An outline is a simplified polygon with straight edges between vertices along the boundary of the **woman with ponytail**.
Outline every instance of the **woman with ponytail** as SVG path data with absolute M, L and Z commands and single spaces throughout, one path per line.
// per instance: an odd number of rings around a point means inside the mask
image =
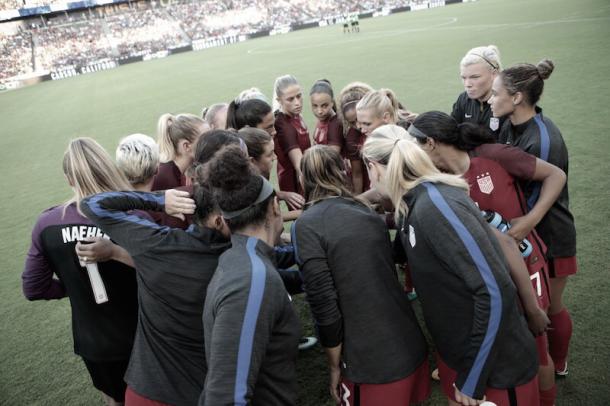
M 542 113 L 542 109 L 537 104 L 543 91 L 545 80 L 549 78 L 554 69 L 554 63 L 546 58 L 536 65 L 528 64 L 520 64 L 507 68 L 494 80 L 492 94 L 489 103 L 495 117 L 508 117 L 499 136 L 500 143 L 512 145 L 560 168 L 568 175 L 568 151 L 560 131 L 550 119 Z M 569 344 L 572 332 L 572 323 L 570 315 L 563 303 L 562 298 L 567 282 L 567 277 L 577 272 L 576 251 L 576 232 L 573 217 L 569 209 L 569 197 L 567 182 L 557 199 L 546 214 L 535 227 L 548 249 L 549 268 L 551 291 L 551 297 L 549 313 L 551 324 L 549 331 L 549 350 L 555 364 L 556 374 L 567 375 L 567 359 Z M 537 181 L 522 182 L 528 208 L 534 207 L 542 198 L 542 184 Z M 522 238 L 522 233 L 518 235 L 511 229 L 514 237 Z
M 339 94 L 339 115 L 342 123 L 345 140 L 345 150 L 346 156 L 350 163 L 353 190 L 356 195 L 363 193 L 369 189 L 369 184 L 368 173 L 362 160 L 361 151 L 362 146 L 365 140 L 365 136 L 359 129 L 357 123 L 357 118 L 356 107 L 358 103 L 368 92 L 373 91 L 372 87 L 367 84 L 359 82 L 352 82 L 344 87 Z
M 283 226 L 279 203 L 272 185 L 255 171 L 244 152 L 238 146 L 229 146 L 218 152 L 206 167 L 207 181 L 214 189 L 214 195 L 231 233 L 232 247 L 221 256 L 215 273 L 209 285 L 205 301 L 203 318 L 206 356 L 208 371 L 199 405 L 237 404 L 290 405 L 296 404 L 296 358 L 300 332 L 299 322 L 274 263 L 273 247 L 278 243 Z
M 495 212 L 514 225 L 516 235 L 525 235 L 533 250 L 524 260 L 528 272 L 511 268 L 511 276 L 517 288 L 530 328 L 537 341 L 540 366 L 539 377 L 541 406 L 553 406 L 555 399 L 554 367 L 548 351 L 546 328 L 549 321 L 545 314 L 539 314 L 548 310 L 550 299 L 547 264 L 545 259 L 546 247 L 536 232 L 534 228 L 546 214 L 557 198 L 565 184 L 566 176 L 559 168 L 511 146 L 494 143 L 493 136 L 481 127 L 471 123 L 458 124 L 450 115 L 436 111 L 422 113 L 415 121 L 409 131 L 428 154 L 437 167 L 445 172 L 463 176 L 470 184 L 470 196 L 481 210 Z M 531 210 L 527 210 L 523 194 L 518 183 L 537 180 L 543 184 L 540 198 Z
M 491 228 L 481 216 L 480 211 L 468 196 L 468 183 L 459 176 L 440 172 L 426 153 L 402 127 L 387 125 L 376 129 L 367 139 L 363 148 L 363 155 L 368 164 L 372 186 L 393 200 L 403 243 L 409 262 L 414 283 L 421 301 L 425 320 L 439 353 L 438 361 L 444 392 L 450 404 L 475 405 L 486 399 L 500 406 L 513 404 L 539 406 L 538 394 L 536 344 L 517 305 L 516 290 L 509 276 L 508 265 L 500 245 Z
M 82 214 L 82 200 L 88 196 L 102 192 L 113 192 L 132 189 L 128 182 L 116 166 L 107 152 L 91 138 L 77 138 L 70 142 L 63 158 L 63 173 L 74 194 L 66 203 L 50 208 L 40 215 L 32 232 L 32 242 L 28 252 L 22 278 L 24 294 L 28 300 L 44 300 L 70 298 L 74 352 L 83 359 L 95 388 L 101 391 L 106 405 L 123 404 L 126 386 L 123 380 L 132 348 L 136 328 L 138 299 L 135 273 L 131 267 L 125 264 L 133 264 L 127 253 L 116 245 L 109 243 L 109 253 L 105 258 L 78 257 L 74 246 L 80 241 L 85 242 L 97 237 L 109 238 L 104 232 Z M 92 284 L 89 274 L 99 276 L 101 284 Z
M 274 86 L 274 102 L 276 138 L 275 150 L 278 161 L 278 181 L 280 190 L 302 194 L 302 189 L 299 182 L 300 174 L 300 164 L 303 154 L 311 145 L 310 135 L 301 114 L 303 107 L 303 94 L 301 86 L 293 75 L 284 75 L 276 79 Z
M 210 129 L 209 124 L 203 119 L 191 114 L 179 114 L 175 116 L 171 114 L 164 114 L 159 118 L 158 125 L 158 140 L 161 163 L 153 184 L 152 191 L 161 190 L 167 190 L 186 185 L 186 179 L 185 172 L 193 163 L 195 146 L 199 138 L 202 134 Z
M 307 206 L 302 216 L 293 225 L 293 238 L 308 300 L 316 323 L 318 335 L 327 355 L 330 369 L 330 392 L 335 403 L 345 405 L 356 404 L 365 405 L 407 405 L 423 401 L 430 393 L 426 343 L 409 302 L 398 281 L 392 258 L 392 248 L 385 224 L 373 210 L 356 198 L 348 188 L 342 159 L 337 151 L 328 146 L 316 145 L 305 153 L 302 162 L 303 183 Z

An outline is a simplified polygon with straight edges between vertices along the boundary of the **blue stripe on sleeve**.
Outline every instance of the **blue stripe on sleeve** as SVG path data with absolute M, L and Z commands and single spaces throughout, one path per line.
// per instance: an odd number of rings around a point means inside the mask
M 537 114 L 534 118 L 535 122 L 539 128 L 540 138 L 540 154 L 539 158 L 547 162 L 548 162 L 550 150 L 550 139 L 547 127 L 542 119 L 540 114 Z M 536 203 L 539 197 L 541 189 L 541 183 L 537 182 L 534 187 L 530 196 L 527 201 L 528 210 L 531 210 Z
M 119 221 L 130 222 L 161 230 L 162 232 L 166 232 L 170 230 L 170 228 L 166 226 L 161 226 L 149 220 L 122 211 L 114 210 L 108 210 L 101 207 L 100 201 L 108 198 L 130 196 L 140 200 L 155 202 L 160 205 L 164 205 L 164 196 L 150 193 L 126 192 L 104 192 L 91 197 L 84 202 L 94 214 L 101 218 L 111 218 Z
M 449 222 L 465 246 L 483 280 L 490 295 L 490 313 L 488 325 L 483 341 L 463 386 L 460 390 L 466 395 L 472 397 L 476 388 L 478 382 L 484 365 L 488 357 L 498 331 L 501 318 L 502 298 L 496 281 L 489 265 L 475 239 L 448 204 L 434 185 L 430 183 L 423 183 L 432 202 Z
M 296 237 L 296 225 L 297 221 L 294 221 L 291 227 L 291 243 L 294 248 L 295 261 L 300 267 L 302 264 L 302 262 L 298 254 L 297 240 Z
M 246 245 L 252 268 L 251 284 L 241 331 L 237 360 L 237 366 L 234 395 L 234 401 L 235 405 L 247 405 L 246 394 L 247 396 L 248 379 L 250 368 L 255 330 L 264 294 L 266 276 L 265 267 L 262 261 L 255 252 L 255 248 L 258 241 L 256 238 L 249 237 Z
M 289 253 L 293 253 L 295 250 L 292 244 L 287 244 L 289 245 L 285 245 L 275 246 L 274 249 L 275 253 L 282 254 Z

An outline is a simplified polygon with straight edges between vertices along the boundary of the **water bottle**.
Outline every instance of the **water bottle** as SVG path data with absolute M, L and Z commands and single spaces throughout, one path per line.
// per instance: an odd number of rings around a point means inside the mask
M 109 301 L 107 293 L 97 265 L 97 263 L 84 263 L 80 260 L 80 265 L 86 268 L 90 281 L 94 296 L 94 299 L 97 304 L 101 304 Z
M 500 232 L 505 233 L 511 228 L 510 223 L 505 220 L 499 213 L 492 211 L 482 211 L 481 213 L 486 221 L 492 226 L 499 230 Z M 531 243 L 526 239 L 524 239 L 518 243 L 518 246 L 522 256 L 527 258 L 532 252 L 533 248 Z

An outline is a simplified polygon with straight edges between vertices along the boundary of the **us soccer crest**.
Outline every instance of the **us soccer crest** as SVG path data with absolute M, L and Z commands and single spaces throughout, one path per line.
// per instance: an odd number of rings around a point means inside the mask
M 499 127 L 499 118 L 493 117 L 491 117 L 489 122 L 489 126 L 492 131 L 497 131 Z
M 494 187 L 491 176 L 490 176 L 489 172 L 488 172 L 478 175 L 477 176 L 477 181 L 479 188 L 482 193 L 489 194 L 493 191 Z

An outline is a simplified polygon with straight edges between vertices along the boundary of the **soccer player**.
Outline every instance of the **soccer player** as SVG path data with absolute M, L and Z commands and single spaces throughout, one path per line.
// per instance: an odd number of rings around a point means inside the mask
M 518 235 L 525 235 L 532 246 L 532 253 L 524 259 L 532 284 L 523 288 L 519 285 L 518 277 L 511 268 L 511 275 L 516 285 L 531 329 L 536 336 L 540 363 L 539 382 L 541 406 L 553 406 L 555 399 L 554 365 L 548 354 L 547 336 L 544 330 L 549 319 L 544 317 L 543 323 L 537 327 L 532 325 L 538 317 L 538 309 L 548 310 L 550 299 L 547 264 L 545 259 L 546 247 L 534 229 L 554 203 L 565 185 L 566 176 L 560 169 L 515 147 L 495 143 L 493 136 L 480 127 L 470 123 L 457 124 L 453 118 L 445 113 L 433 111 L 421 114 L 415 121 L 409 132 L 429 155 L 436 166 L 442 171 L 464 176 L 470 186 L 470 196 L 477 204 L 479 209 L 498 213 L 505 219 L 510 221 L 517 230 L 512 230 Z M 540 197 L 533 208 L 528 211 L 518 181 L 539 181 L 542 185 Z M 530 292 L 535 292 L 537 300 L 532 303 L 527 301 Z
M 105 292 L 93 290 L 87 269 L 80 265 L 75 250 L 75 244 L 90 237 L 108 236 L 81 213 L 81 202 L 84 197 L 97 193 L 131 189 L 129 184 L 105 150 L 91 138 L 77 138 L 70 142 L 63 158 L 63 172 L 75 195 L 64 204 L 50 208 L 40 215 L 32 232 L 32 242 L 26 258 L 25 268 L 22 277 L 24 295 L 28 300 L 59 299 L 68 296 L 71 305 L 74 352 L 83 359 L 95 387 L 100 390 L 107 405 L 121 404 L 124 400 L 126 386 L 123 379 L 131 351 L 136 329 L 138 302 L 134 269 L 124 264 L 131 262 L 124 251 L 113 244 L 109 257 L 97 264 Z M 91 263 L 90 258 L 80 258 L 80 263 Z
M 492 94 L 489 102 L 495 117 L 508 117 L 499 136 L 500 142 L 515 146 L 560 168 L 568 175 L 568 152 L 560 131 L 549 118 L 545 116 L 537 105 L 544 88 L 544 82 L 551 74 L 554 69 L 553 62 L 545 59 L 536 65 L 528 64 L 519 64 L 506 69 L 494 80 Z M 567 277 L 577 272 L 576 251 L 576 234 L 573 217 L 569 209 L 569 196 L 567 182 L 558 198 L 549 211 L 536 226 L 537 231 L 548 247 L 549 268 L 551 288 L 551 302 L 549 312 L 552 328 L 548 331 L 550 352 L 558 375 L 568 375 L 567 358 L 572 329 L 571 317 L 562 300 L 562 295 L 567 283 Z M 533 207 L 540 198 L 542 190 L 539 182 L 531 181 L 523 184 L 528 207 Z M 512 234 L 518 239 L 522 235 Z
M 217 103 L 203 109 L 202 113 L 202 117 L 209 125 L 211 130 L 216 129 L 222 130 L 226 129 L 226 120 L 228 107 L 228 103 Z
M 255 173 L 247 157 L 239 147 L 229 146 L 220 151 L 208 164 L 208 181 L 215 189 L 214 194 L 231 233 L 232 247 L 222 255 L 206 296 L 203 317 L 208 372 L 199 405 L 244 404 L 277 405 L 294 405 L 296 401 L 296 357 L 300 331 L 299 323 L 281 279 L 274 265 L 273 246 L 278 242 L 283 226 L 279 204 L 272 185 L 263 177 Z
M 175 116 L 171 114 L 164 114 L 159 118 L 158 125 L 158 141 L 161 158 L 161 163 L 153 184 L 153 190 L 166 190 L 186 185 L 186 180 L 185 172 L 193 163 L 195 146 L 199 138 L 202 134 L 210 129 L 209 123 L 194 115 L 188 114 L 180 114 Z
M 342 159 L 337 151 L 327 146 L 319 145 L 311 148 L 305 153 L 302 162 L 303 179 L 307 208 L 293 226 L 293 238 L 308 300 L 316 323 L 316 329 L 327 356 L 330 372 L 330 392 L 335 403 L 345 405 L 406 405 L 423 401 L 430 394 L 426 343 L 407 298 L 400 285 L 394 267 L 391 242 L 384 221 L 368 206 L 354 197 L 347 187 Z
M 271 138 L 271 145 L 274 152 L 273 156 L 274 160 L 278 157 L 275 154 L 275 144 L 272 139 L 276 137 L 275 122 L 275 118 L 271 107 L 267 102 L 257 98 L 240 101 L 236 100 L 229 105 L 229 109 L 227 117 L 227 127 L 239 130 L 248 127 L 256 128 L 266 131 Z M 302 207 L 304 203 L 303 197 L 299 194 L 295 192 L 285 191 L 277 191 L 278 199 L 285 201 L 291 213 L 285 220 L 290 220 L 298 217 L 299 211 Z M 253 136 L 253 143 L 252 147 L 262 152 L 268 145 L 259 145 L 257 141 L 262 141 L 261 137 Z M 272 165 L 270 168 L 263 168 L 263 174 L 270 179 Z M 248 143 L 247 139 L 243 137 L 241 138 Z M 268 154 L 266 158 L 272 158 Z M 260 162 L 255 158 L 256 163 Z M 268 164 L 270 162 L 264 161 Z
M 302 88 L 294 76 L 290 75 L 285 75 L 275 79 L 274 90 L 274 101 L 276 138 L 275 151 L 278 158 L 278 181 L 280 190 L 302 194 L 302 190 L 298 180 L 300 176 L 300 162 L 303 154 L 311 145 L 310 137 L 305 123 L 301 115 L 303 106 Z
M 310 91 L 310 99 L 312 111 L 317 120 L 313 138 L 316 144 L 329 145 L 339 153 L 343 153 L 345 141 L 343 135 L 343 128 L 336 113 L 336 104 L 334 100 L 334 93 L 330 82 L 324 78 L 315 82 Z
M 220 254 L 230 247 L 229 232 L 207 187 L 196 185 L 194 191 L 194 201 L 188 198 L 188 193 L 169 190 L 164 193 L 128 192 L 111 192 L 94 195 L 82 200 L 83 212 L 101 229 L 113 236 L 114 240 L 129 253 L 135 264 L 138 281 L 139 313 L 137 332 L 129 365 L 125 378 L 128 384 L 126 399 L 126 405 L 168 404 L 175 405 L 192 405 L 197 403 L 202 390 L 206 372 L 206 363 L 204 351 L 202 315 L 206 291 L 217 265 Z M 193 225 L 188 231 L 161 226 L 130 214 L 131 210 L 165 211 L 169 214 L 173 214 L 165 204 L 168 193 L 179 193 L 181 213 L 195 214 Z
M 358 82 L 352 82 L 344 87 L 339 94 L 339 114 L 342 122 L 345 140 L 345 147 L 346 157 L 350 162 L 353 191 L 357 195 L 369 189 L 369 181 L 367 172 L 361 156 L 361 149 L 365 139 L 365 135 L 359 130 L 357 123 L 356 105 L 368 92 L 373 91 L 372 87 L 364 83 Z
M 439 353 L 438 361 L 443 390 L 451 404 L 473 405 L 486 399 L 501 406 L 513 404 L 539 406 L 536 344 L 518 307 L 515 288 L 510 278 L 506 261 L 492 229 L 482 217 L 480 211 L 468 196 L 468 183 L 459 176 L 440 172 L 419 145 L 399 126 L 384 126 L 374 131 L 367 139 L 363 148 L 363 156 L 367 162 L 373 187 L 393 200 L 414 283 L 421 301 L 425 320 Z
M 372 91 L 368 93 L 357 103 L 356 108 L 358 127 L 365 137 L 369 135 L 373 130 L 382 125 L 387 124 L 396 124 L 399 119 L 399 103 L 394 94 L 390 89 L 381 89 L 376 91 Z
M 460 63 L 460 74 L 465 90 L 454 103 L 451 115 L 458 123 L 469 122 L 484 126 L 497 140 L 504 118 L 493 116 L 487 102 L 491 96 L 491 90 L 494 79 L 502 69 L 499 49 L 494 45 L 476 47 L 468 51 Z

